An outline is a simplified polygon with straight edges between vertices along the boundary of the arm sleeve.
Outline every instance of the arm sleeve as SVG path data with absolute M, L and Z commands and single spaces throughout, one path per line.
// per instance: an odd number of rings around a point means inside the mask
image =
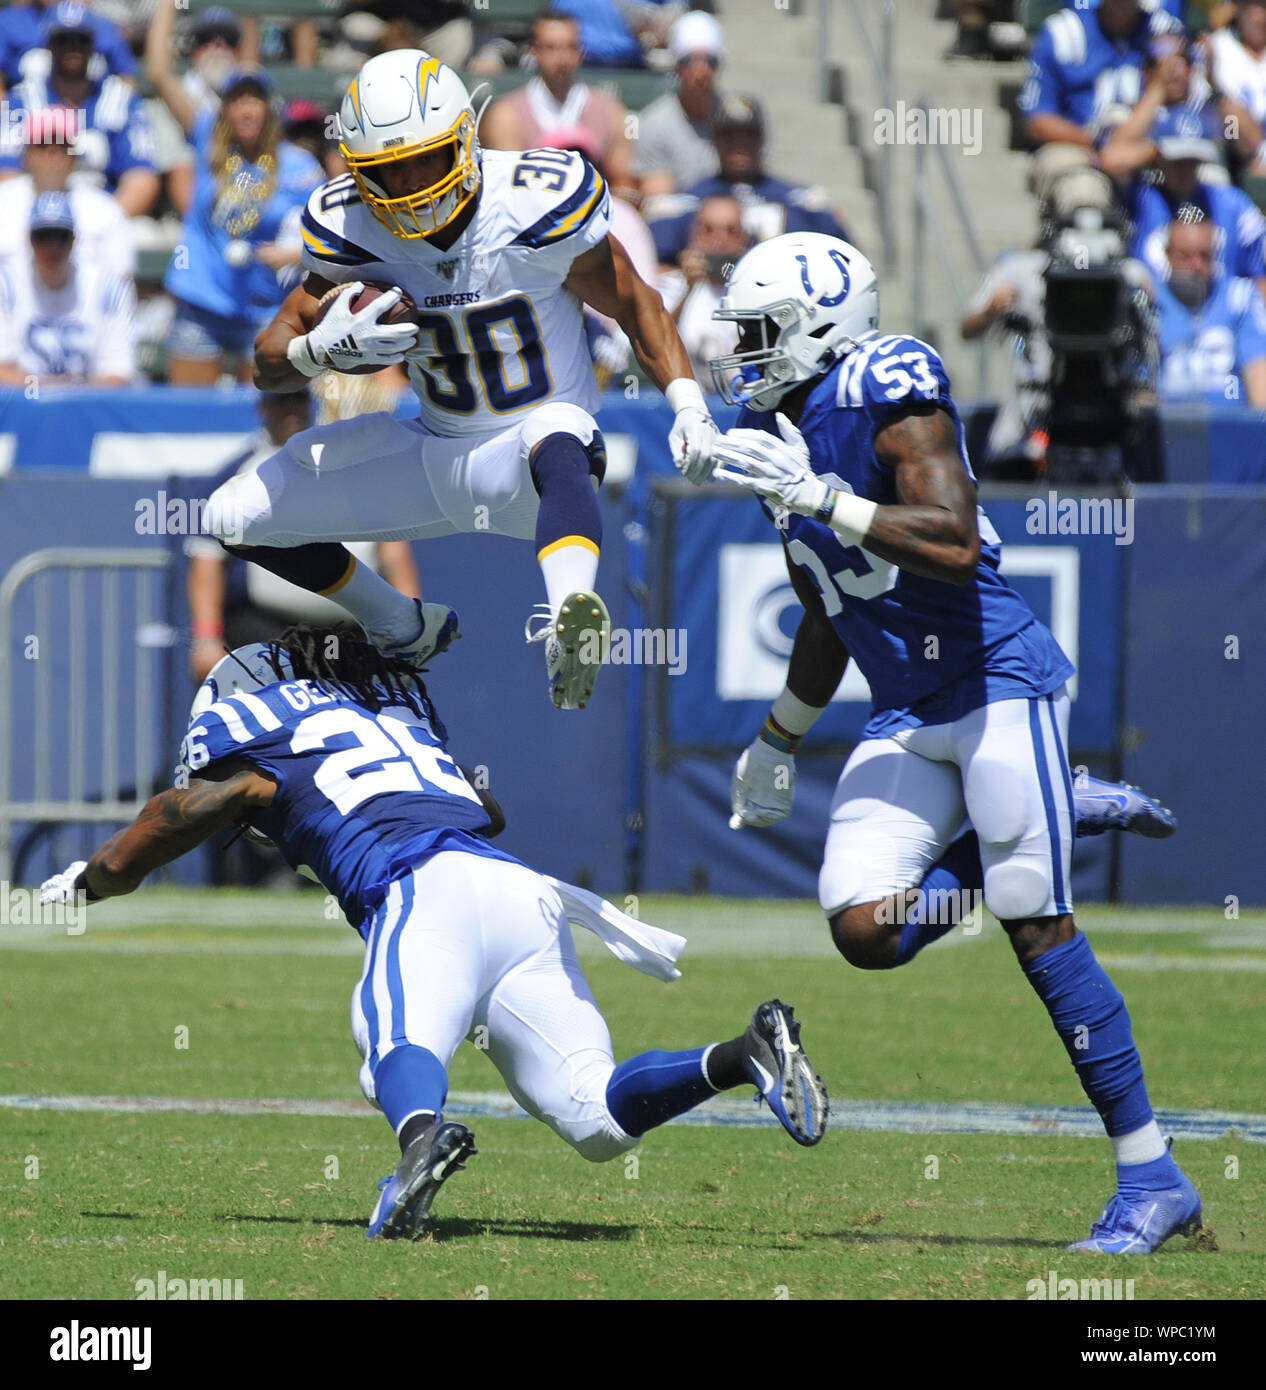
M 102 377 L 120 377 L 130 382 L 136 375 L 135 327 L 136 309 L 136 291 L 132 281 L 111 276 L 104 287 L 101 323 L 101 337 L 95 357 L 93 376 Z

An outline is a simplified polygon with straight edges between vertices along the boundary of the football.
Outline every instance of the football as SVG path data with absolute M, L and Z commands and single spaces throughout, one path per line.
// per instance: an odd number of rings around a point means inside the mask
M 383 315 L 380 321 L 387 324 L 409 323 L 418 325 L 418 308 L 408 293 L 403 293 L 401 299 Z M 365 283 L 364 287 L 352 296 L 348 308 L 356 314 L 395 287 L 384 283 Z M 345 286 L 339 285 L 331 289 L 319 300 L 314 326 L 323 320 L 334 300 Z M 381 366 L 367 364 L 359 366 L 340 366 L 337 370 L 349 374 L 368 375 L 382 370 Z

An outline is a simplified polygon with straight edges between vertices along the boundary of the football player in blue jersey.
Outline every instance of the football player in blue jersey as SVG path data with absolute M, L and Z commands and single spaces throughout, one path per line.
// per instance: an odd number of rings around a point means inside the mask
M 761 734 L 739 759 L 734 781 L 733 826 L 769 824 L 789 809 L 794 750 L 833 696 L 851 656 L 871 684 L 873 712 L 835 791 L 818 891 L 835 943 L 848 962 L 865 970 L 898 967 L 949 929 L 975 892 L 1001 921 L 1111 1138 L 1118 1167 L 1118 1191 L 1080 1249 L 1139 1254 L 1200 1225 L 1200 1197 L 1171 1157 L 1151 1110 L 1125 1004 L 1073 922 L 1069 864 L 1077 816 L 1066 754 L 1071 662 L 999 571 L 1000 541 L 980 507 L 960 419 L 942 361 L 927 343 L 903 334 L 879 335 L 878 287 L 872 266 L 850 244 L 802 233 L 766 241 L 739 261 L 717 314 L 741 330 L 735 353 L 713 361 L 719 388 L 746 410 L 717 448 L 716 476 L 757 493 L 781 531 L 792 582 L 805 610 L 791 653 L 788 681 Z
M 576 957 L 568 920 L 593 930 L 619 958 L 660 979 L 674 979 L 683 938 L 632 920 L 592 894 L 538 874 L 487 841 L 504 823 L 492 797 L 478 794 L 446 750 L 444 730 L 413 664 L 389 658 L 362 638 L 335 630 L 298 627 L 274 642 L 239 649 L 218 662 L 196 695 L 176 786 L 152 798 L 132 825 L 43 886 L 42 901 L 96 900 L 133 891 L 147 874 L 196 847 L 217 830 L 239 824 L 275 842 L 292 867 L 305 867 L 333 894 L 366 943 L 364 971 L 352 997 L 352 1029 L 362 1057 L 361 1089 L 392 1123 L 402 1154 L 394 1174 L 384 1180 L 368 1230 L 370 1238 L 412 1237 L 428 1229 L 432 1202 L 442 1182 L 476 1151 L 469 1128 L 443 1119 L 449 1062 L 463 1038 L 477 1038 L 521 1105 L 592 1162 L 606 1161 L 635 1147 L 643 1134 L 724 1089 L 754 1084 L 794 1140 L 809 1147 L 822 1139 L 828 1112 L 828 1094 L 800 1045 L 800 1024 L 778 999 L 759 1005 L 747 1030 L 733 1039 L 683 1052 L 648 1051 L 616 1066 L 608 1030 Z

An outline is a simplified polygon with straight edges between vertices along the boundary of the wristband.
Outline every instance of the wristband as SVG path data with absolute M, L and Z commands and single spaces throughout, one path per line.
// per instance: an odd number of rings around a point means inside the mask
M 705 414 L 709 414 L 701 388 L 695 380 L 688 378 L 679 378 L 670 382 L 664 389 L 664 397 L 676 415 L 688 408 L 697 409 Z
M 759 736 L 762 741 L 776 750 L 791 755 L 797 751 L 802 741 L 802 737 L 793 735 L 779 727 L 771 714 L 767 718 Z
M 222 621 L 207 620 L 195 622 L 192 631 L 195 639 L 219 639 L 223 637 L 224 631 L 224 625 Z
M 311 378 L 319 375 L 326 370 L 326 366 L 315 361 L 309 343 L 309 335 L 305 334 L 291 339 L 287 346 L 286 355 L 290 364 L 305 377 Z
M 85 895 L 85 901 L 89 903 L 101 900 L 100 896 L 93 892 L 87 881 L 87 866 L 80 872 L 75 881 L 73 887 L 76 893 L 82 891 Z
M 770 715 L 776 726 L 798 741 L 808 732 L 825 711 L 826 707 L 815 707 L 804 702 L 794 695 L 789 688 L 784 687 L 771 708 Z
M 861 546 L 879 507 L 874 501 L 840 491 L 836 496 L 828 524 L 847 544 Z
M 828 486 L 823 501 L 813 513 L 813 520 L 830 527 L 832 513 L 839 493 Z

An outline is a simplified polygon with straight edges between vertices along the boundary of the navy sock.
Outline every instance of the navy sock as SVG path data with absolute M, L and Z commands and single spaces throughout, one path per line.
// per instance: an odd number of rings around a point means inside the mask
M 313 542 L 289 548 L 260 546 L 246 547 L 220 542 L 228 553 L 256 564 L 268 571 L 310 592 L 323 594 L 337 587 L 346 580 L 355 562 L 350 552 L 339 542 Z
M 636 1137 L 697 1105 L 714 1094 L 715 1090 L 704 1074 L 703 1059 L 706 1047 L 683 1052 L 652 1051 L 640 1054 L 617 1065 L 608 1083 L 606 1101 L 612 1117 L 625 1133 Z
M 1133 1133 L 1154 1118 L 1146 1091 L 1141 1060 L 1133 1039 L 1128 1013 L 1122 996 L 1095 958 L 1087 938 L 1079 932 L 1072 940 L 1047 951 L 1023 969 L 1048 1010 L 1089 1099 L 1099 1113 L 1110 1138 Z M 1129 1165 L 1132 1170 L 1149 1166 Z
M 535 535 L 537 556 L 564 540 L 587 542 L 595 553 L 601 548 L 602 524 L 596 493 L 591 482 L 590 451 L 572 434 L 558 432 L 548 436 L 535 447 L 531 467 L 532 478 L 540 499 Z
M 437 1056 L 426 1048 L 412 1045 L 394 1047 L 372 1070 L 376 1096 L 393 1129 L 398 1131 L 402 1123 L 412 1114 L 419 1111 L 431 1112 L 438 1120 L 447 1096 L 447 1073 Z
M 963 891 L 982 891 L 984 880 L 977 833 L 973 829 L 956 839 L 928 872 L 919 886 L 918 896 L 912 905 L 907 902 L 900 939 L 894 965 L 906 964 L 923 948 L 947 933 L 959 920 L 957 905 L 963 903 Z M 949 893 L 954 897 L 940 896 Z

